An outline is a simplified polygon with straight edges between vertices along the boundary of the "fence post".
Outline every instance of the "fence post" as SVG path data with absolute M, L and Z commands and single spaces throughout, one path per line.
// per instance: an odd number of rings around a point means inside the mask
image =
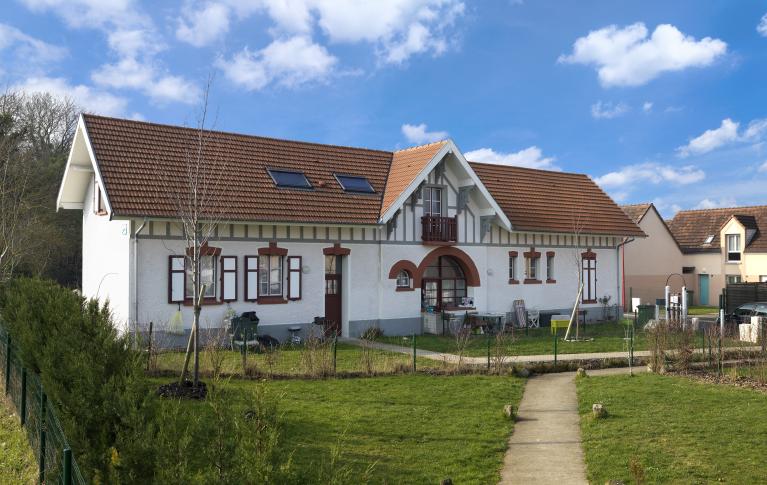
M 487 369 L 489 372 L 491 363 L 490 340 L 490 335 L 491 334 L 487 333 L 486 343 L 487 347 Z
M 46 411 L 47 397 L 42 387 L 42 383 L 41 383 L 40 414 L 39 424 L 40 428 L 39 443 L 39 483 L 41 484 L 45 483 L 45 461 L 46 439 Z
M 9 386 L 10 388 L 10 377 L 11 355 L 11 337 L 9 332 L 6 337 L 6 351 L 5 374 L 5 394 L 8 395 L 10 391 Z
M 149 371 L 152 357 L 152 349 L 153 327 L 153 323 L 154 322 L 150 321 L 149 328 L 148 342 L 147 361 L 147 371 Z
M 720 335 L 718 339 L 718 375 L 721 377 L 723 370 L 723 366 L 722 345 L 722 336 Z
M 332 347 L 333 363 L 333 371 L 334 375 L 336 374 L 337 364 L 337 333 L 335 333 Z
M 414 333 L 412 337 L 413 360 L 412 364 L 413 372 L 415 373 L 417 369 L 416 362 L 416 355 L 417 351 L 416 342 L 416 334 Z
M 70 448 L 66 447 L 63 451 L 63 485 L 72 485 L 72 456 Z
M 26 423 L 27 407 L 27 370 L 26 368 L 22 368 L 21 383 L 20 416 L 20 423 L 23 427 Z

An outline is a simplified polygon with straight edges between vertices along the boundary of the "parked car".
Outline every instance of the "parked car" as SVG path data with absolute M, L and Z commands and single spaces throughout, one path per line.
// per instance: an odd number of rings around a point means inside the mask
M 750 316 L 760 316 L 767 317 L 767 302 L 754 302 L 752 303 L 748 303 L 741 305 L 735 309 L 732 313 L 725 315 L 725 323 L 737 325 L 743 323 L 750 323 Z M 719 319 L 717 317 L 717 323 L 719 323 Z

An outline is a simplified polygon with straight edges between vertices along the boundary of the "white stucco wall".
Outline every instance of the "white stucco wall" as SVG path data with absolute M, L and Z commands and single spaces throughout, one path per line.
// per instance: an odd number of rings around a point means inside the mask
M 93 210 L 94 200 L 93 194 L 94 186 L 92 179 L 86 193 L 83 210 L 82 289 L 84 297 L 97 298 L 102 302 L 109 301 L 116 322 L 125 330 L 130 319 L 130 238 L 131 222 L 126 220 L 109 220 L 109 216 L 95 214 Z

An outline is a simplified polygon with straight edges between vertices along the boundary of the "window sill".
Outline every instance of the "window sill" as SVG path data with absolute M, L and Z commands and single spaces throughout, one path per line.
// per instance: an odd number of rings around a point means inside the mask
M 523 283 L 526 284 L 541 284 L 542 282 L 541 280 L 537 279 L 525 279 Z
M 204 298 L 202 302 L 202 306 L 213 305 L 219 305 L 223 304 L 223 302 L 215 298 L 211 297 L 212 298 Z M 183 303 L 184 306 L 188 306 L 189 307 L 194 306 L 193 301 L 192 299 L 185 299 Z
M 582 303 L 585 304 L 593 304 L 597 303 L 597 300 L 595 299 L 593 300 L 583 300 Z
M 508 284 L 519 284 L 519 280 L 515 279 L 509 279 L 508 282 Z
M 95 214 L 99 216 L 103 216 L 108 214 L 106 210 L 102 210 L 100 211 L 96 211 Z
M 398 292 L 410 292 L 415 290 L 414 288 L 404 287 L 397 287 L 396 290 Z
M 742 263 L 742 261 L 729 261 L 729 260 L 725 262 L 725 264 L 734 265 L 738 265 Z
M 556 280 L 554 279 L 547 279 L 546 282 L 548 284 L 555 284 L 556 282 Z
M 260 297 L 255 301 L 259 304 L 285 304 L 289 301 L 280 296 L 266 296 L 264 297 Z

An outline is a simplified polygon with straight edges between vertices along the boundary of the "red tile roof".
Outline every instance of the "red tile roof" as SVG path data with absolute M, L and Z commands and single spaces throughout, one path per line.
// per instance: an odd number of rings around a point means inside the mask
M 224 220 L 368 224 L 376 224 L 379 218 L 382 197 L 392 158 L 392 152 L 298 142 L 212 131 L 207 133 L 207 155 L 203 170 L 211 174 L 213 193 L 211 214 L 223 214 Z M 88 115 L 84 115 L 89 138 L 101 173 L 112 209 L 117 216 L 175 217 L 177 210 L 175 193 L 184 189 L 186 154 L 194 149 L 197 133 L 195 129 Z M 285 189 L 276 187 L 266 169 L 277 168 L 304 171 L 315 190 Z M 370 195 L 345 193 L 334 177 L 334 173 L 365 176 L 377 193 Z
M 719 252 L 721 248 L 719 235 L 722 228 L 731 218 L 735 217 L 748 229 L 755 229 L 756 233 L 748 245 L 744 248 L 744 252 L 767 252 L 767 237 L 764 233 L 767 228 L 767 206 L 751 206 L 749 207 L 741 207 L 710 209 L 679 211 L 669 223 L 669 227 L 682 248 L 686 252 Z M 706 239 L 710 235 L 715 236 L 710 244 L 704 244 Z
M 398 197 L 422 171 L 430 161 L 445 144 L 446 140 L 394 152 L 389 176 L 384 194 L 381 210 L 381 216 L 388 210 Z
M 653 205 L 650 203 L 644 203 L 640 204 L 623 205 L 619 207 L 626 213 L 626 214 L 634 223 L 639 224 L 642 219 L 647 212 Z
M 644 233 L 588 175 L 471 162 L 471 166 L 509 219 L 516 230 L 572 233 L 576 230 L 585 234 L 623 235 L 645 237 Z
M 308 143 L 206 130 L 206 153 L 202 169 L 213 180 L 209 211 L 227 221 L 377 224 L 381 216 L 447 142 L 439 142 L 394 152 Z M 83 115 L 88 135 L 113 213 L 117 216 L 177 217 L 177 194 L 185 190 L 187 153 L 193 151 L 198 133 L 196 129 L 90 115 Z M 599 187 L 585 175 L 537 170 L 506 166 L 471 163 L 473 168 L 517 230 L 572 232 L 575 223 L 583 233 L 614 235 L 645 235 Z M 268 168 L 303 171 L 313 186 L 313 190 L 277 188 L 268 174 Z M 334 173 L 367 177 L 376 194 L 357 194 L 345 192 L 334 177 Z

